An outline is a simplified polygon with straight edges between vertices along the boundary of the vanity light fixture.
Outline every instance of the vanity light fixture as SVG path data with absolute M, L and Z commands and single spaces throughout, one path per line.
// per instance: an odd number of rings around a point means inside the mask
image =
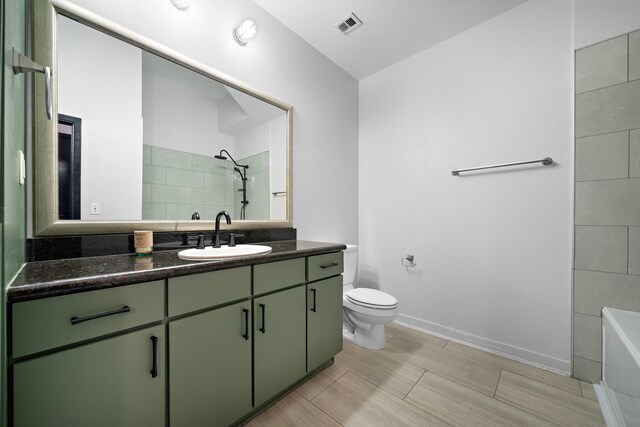
M 187 11 L 193 2 L 193 0 L 171 0 L 171 3 L 178 9 L 182 11 Z
M 254 39 L 257 34 L 257 30 L 256 25 L 254 21 L 250 19 L 245 19 L 242 23 L 233 30 L 233 34 L 234 38 L 239 45 L 245 46 L 250 39 Z

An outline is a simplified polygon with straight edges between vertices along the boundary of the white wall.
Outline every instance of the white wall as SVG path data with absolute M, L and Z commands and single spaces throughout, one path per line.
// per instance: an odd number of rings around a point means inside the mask
M 640 29 L 640 1 L 636 0 L 575 0 L 575 49 L 579 49 L 626 33 Z
M 359 139 L 360 181 L 360 284 L 388 291 L 399 299 L 402 321 L 563 372 L 570 372 L 572 169 L 572 97 L 573 79 L 572 0 L 532 0 L 523 5 L 384 70 L 360 82 L 360 134 Z M 558 165 L 453 177 L 451 169 L 546 157 L 551 155 Z M 413 253 L 418 267 L 410 269 L 401 268 L 400 257 Z
M 238 133 L 235 136 L 236 146 L 233 154 L 234 158 L 239 159 L 244 158 L 268 151 L 270 148 L 270 124 L 268 121 Z M 282 145 L 285 140 L 284 138 L 279 141 Z
M 219 106 L 217 101 L 205 95 L 186 88 L 176 83 L 148 73 L 144 71 L 142 83 L 142 112 L 144 120 L 144 144 L 208 156 L 218 154 L 221 149 L 226 149 L 233 154 L 234 148 L 234 137 L 218 131 Z
M 294 106 L 293 130 L 294 146 L 294 225 L 298 230 L 298 237 L 304 239 L 339 242 L 357 242 L 358 188 L 358 82 L 290 31 L 274 18 L 249 0 L 195 1 L 188 12 L 180 12 L 168 1 L 147 0 L 129 1 L 73 0 L 74 3 L 140 33 L 269 94 L 277 97 Z M 245 47 L 239 46 L 231 36 L 232 29 L 247 16 L 257 21 L 258 37 Z
M 58 50 L 58 112 L 82 118 L 81 220 L 137 220 L 141 218 L 142 195 L 142 146 L 141 85 L 141 55 L 140 50 L 73 21 L 62 17 L 58 21 L 58 43 L 65 48 Z M 90 215 L 90 206 L 94 201 L 100 204 L 100 215 Z

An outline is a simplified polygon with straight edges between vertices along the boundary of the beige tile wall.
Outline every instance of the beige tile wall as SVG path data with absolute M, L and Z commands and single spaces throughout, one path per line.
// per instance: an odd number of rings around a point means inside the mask
M 574 271 L 573 373 L 576 378 L 592 382 L 599 382 L 601 374 L 601 307 L 605 306 L 640 311 L 640 30 L 576 51 L 575 148 L 575 248 Z

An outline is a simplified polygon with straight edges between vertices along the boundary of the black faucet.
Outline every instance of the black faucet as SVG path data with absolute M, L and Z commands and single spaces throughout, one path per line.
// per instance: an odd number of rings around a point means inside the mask
M 213 248 L 221 248 L 220 241 L 220 220 L 223 215 L 226 219 L 226 223 L 231 225 L 231 219 L 229 214 L 225 211 L 221 211 L 216 215 L 215 226 L 215 230 L 212 239 L 212 244 Z

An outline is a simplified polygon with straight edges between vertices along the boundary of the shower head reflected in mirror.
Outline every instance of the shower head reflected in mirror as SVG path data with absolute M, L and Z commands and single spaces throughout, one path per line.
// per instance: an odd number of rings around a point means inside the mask
M 234 158 L 230 155 L 228 151 L 224 149 L 222 149 L 218 155 L 214 155 L 214 158 L 222 160 L 225 160 L 230 159 L 236 166 L 244 168 L 245 170 L 249 168 L 249 166 L 247 165 L 242 165 L 237 163 Z M 226 156 L 222 154 L 224 153 L 222 152 L 226 153 Z

